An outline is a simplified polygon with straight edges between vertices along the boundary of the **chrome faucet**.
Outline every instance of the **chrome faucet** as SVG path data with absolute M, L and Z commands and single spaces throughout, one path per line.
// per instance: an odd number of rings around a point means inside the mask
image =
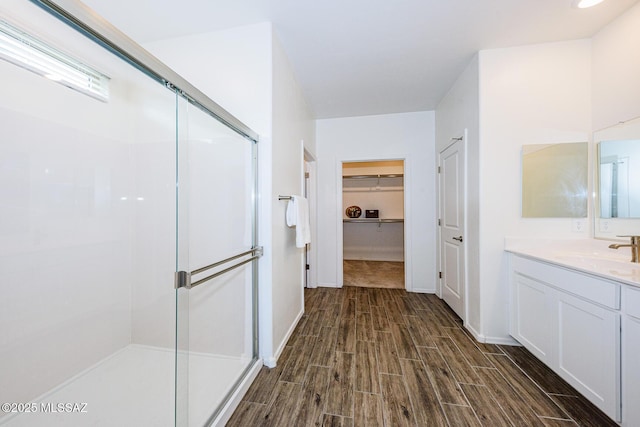
M 620 237 L 630 237 L 630 244 L 613 244 L 609 245 L 609 248 L 616 249 L 623 247 L 631 247 L 632 257 L 631 262 L 640 263 L 640 236 L 628 235 L 624 236 L 617 236 Z

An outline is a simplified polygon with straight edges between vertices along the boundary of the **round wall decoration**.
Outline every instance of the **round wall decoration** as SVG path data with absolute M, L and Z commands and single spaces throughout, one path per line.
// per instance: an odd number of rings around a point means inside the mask
M 361 216 L 362 212 L 361 208 L 357 206 L 349 206 L 346 210 L 345 212 L 348 218 L 357 218 Z

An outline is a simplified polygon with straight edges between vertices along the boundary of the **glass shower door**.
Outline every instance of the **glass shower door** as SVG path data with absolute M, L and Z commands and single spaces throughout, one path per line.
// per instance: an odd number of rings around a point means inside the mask
M 3 135 L 0 142 L 0 323 L 3 333 L 0 339 L 0 403 L 16 402 L 0 412 L 0 425 L 37 427 L 106 426 L 173 426 L 175 422 L 175 292 L 172 281 L 175 268 L 175 151 L 175 93 L 38 6 L 26 0 L 4 0 L 0 2 L 1 37 L 0 75 L 7 84 L 0 93 L 0 117 Z M 109 89 L 101 99 L 87 95 L 89 78 L 68 81 L 61 78 L 85 68 L 105 76 L 103 82 Z M 60 76 L 42 73 L 48 70 L 60 70 Z M 24 58 L 38 58 L 37 66 Z
M 177 104 L 178 199 L 176 284 L 177 288 L 177 425 L 202 426 L 214 420 L 241 379 L 257 359 L 255 316 L 255 284 L 258 250 L 255 246 L 254 205 L 255 173 L 254 142 L 245 138 L 221 123 L 208 113 L 180 97 Z
M 213 117 L 209 109 L 225 117 L 237 129 L 245 128 L 192 86 L 74 2 L 64 2 L 71 12 L 49 7 L 49 1 L 6 0 L 0 1 L 0 76 L 8 83 L 0 93 L 0 116 L 4 138 L 0 139 L 0 324 L 0 403 L 16 403 L 0 410 L 0 425 L 61 427 L 96 425 L 141 426 L 202 426 L 213 422 L 241 380 L 257 366 L 256 319 L 257 248 L 255 238 L 255 144 Z M 51 69 L 72 73 L 79 70 L 93 73 L 89 77 L 63 82 L 61 76 L 44 71 Z M 97 95 L 91 91 L 96 74 L 109 90 Z M 203 107 L 172 84 L 194 93 Z M 24 59 L 39 58 L 38 67 Z

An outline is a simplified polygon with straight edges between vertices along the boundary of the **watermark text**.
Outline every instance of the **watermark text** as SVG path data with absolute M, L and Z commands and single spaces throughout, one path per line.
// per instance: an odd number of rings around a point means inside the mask
M 45 413 L 88 413 L 88 404 L 84 402 L 42 402 L 38 403 L 34 402 L 23 403 L 8 402 L 0 404 L 0 410 L 4 413 L 36 413 L 40 412 Z

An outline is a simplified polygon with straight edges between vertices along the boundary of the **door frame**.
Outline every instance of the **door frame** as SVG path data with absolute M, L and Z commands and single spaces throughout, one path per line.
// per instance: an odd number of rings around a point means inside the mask
M 344 273 L 343 264 L 344 260 L 343 247 L 343 219 L 342 215 L 343 205 L 342 169 L 344 163 L 370 162 L 393 161 L 403 161 L 403 207 L 404 211 L 403 236 L 404 279 L 405 285 L 404 290 L 409 291 L 413 290 L 411 254 L 410 250 L 412 242 L 410 230 L 412 225 L 412 218 L 410 206 L 410 185 L 411 181 L 410 176 L 410 160 L 406 157 L 391 157 L 389 158 L 368 158 L 346 159 L 338 159 L 336 166 L 336 201 L 338 209 L 336 209 L 336 287 L 341 289 L 344 285 Z
M 468 130 L 466 127 L 463 131 L 456 133 L 450 139 L 448 144 L 438 151 L 436 158 L 437 182 L 437 217 L 439 222 L 442 218 L 442 188 L 441 175 L 439 171 L 442 166 L 440 162 L 442 154 L 454 144 L 460 140 L 463 144 L 464 151 L 463 168 L 463 183 L 464 187 L 463 194 L 463 208 L 464 212 L 463 227 L 463 233 L 466 243 L 462 247 L 463 254 L 464 258 L 463 267 L 464 272 L 463 276 L 464 308 L 463 310 L 464 314 L 463 322 L 466 326 L 467 321 L 469 304 L 468 299 L 468 240 L 466 236 L 468 235 L 468 169 L 467 150 Z M 437 285 L 436 290 L 438 298 L 443 299 L 443 280 L 438 274 L 443 271 L 444 267 L 442 263 L 443 259 L 442 248 L 442 229 L 441 225 L 437 224 L 437 243 L 436 254 L 437 258 L 436 263 L 438 270 L 435 275 Z
M 318 287 L 317 272 L 317 210 L 317 162 L 315 156 L 308 150 L 304 146 L 304 141 L 302 141 L 302 151 L 303 155 L 302 162 L 301 185 L 304 193 L 305 188 L 308 188 L 309 194 L 304 196 L 308 199 L 309 211 L 309 217 L 311 237 L 311 243 L 305 246 L 305 253 L 302 257 L 302 287 L 306 284 L 308 288 L 314 288 Z M 309 265 L 309 270 L 307 274 L 306 266 L 307 262 Z M 308 170 L 308 182 L 306 182 L 306 174 Z M 308 184 L 308 187 L 304 186 Z

